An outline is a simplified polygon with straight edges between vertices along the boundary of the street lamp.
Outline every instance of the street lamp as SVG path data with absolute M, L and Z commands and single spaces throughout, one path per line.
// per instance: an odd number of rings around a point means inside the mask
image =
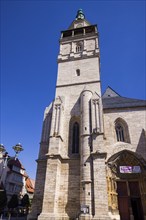
M 17 159 L 18 155 L 19 152 L 23 151 L 22 145 L 19 143 L 17 144 L 16 145 L 12 147 L 14 149 L 15 153 L 15 161 Z
M 3 144 L 0 144 L 0 153 L 1 153 L 5 152 L 5 148 Z
M 17 158 L 19 152 L 23 151 L 23 148 L 21 144 L 20 143 L 16 144 L 16 145 L 12 147 L 14 149 L 15 153 L 15 157 L 14 157 L 16 161 L 16 157 Z M 6 150 L 3 144 L 0 144 L 0 152 L 2 155 L 5 151 L 6 153 Z
M 11 148 L 13 148 L 15 152 L 15 156 L 13 157 L 8 156 L 8 152 L 6 152 L 6 150 L 3 144 L 0 144 L 0 161 L 1 159 L 3 164 L 1 172 L 0 173 L 1 178 L 0 179 L 0 184 L 2 179 L 3 169 L 7 166 L 8 160 L 9 159 L 14 159 L 16 160 L 18 156 L 18 153 L 22 151 L 23 151 L 22 145 L 19 143 L 17 144 L 16 145 Z
M 18 154 L 22 151 L 23 151 L 22 145 L 19 143 L 17 144 L 16 145 L 12 147 L 15 152 L 15 156 L 14 157 L 10 157 L 6 151 L 6 150 L 3 144 L 0 144 L 0 197 L 2 197 L 2 201 L 0 205 L 1 211 L 2 211 L 4 211 L 5 205 L 6 207 L 7 196 L 5 188 L 5 184 L 6 178 L 7 169 L 4 168 L 7 168 L 8 162 L 11 160 L 17 160 L 18 156 Z M 3 216 L 3 212 L 1 214 L 1 215 L 0 219 L 4 218 L 1 216 Z

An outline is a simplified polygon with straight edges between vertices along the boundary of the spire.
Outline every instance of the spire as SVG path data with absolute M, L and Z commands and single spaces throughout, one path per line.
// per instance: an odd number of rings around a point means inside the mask
M 70 29 L 74 29 L 88 26 L 91 26 L 90 22 L 88 22 L 85 18 L 85 16 L 82 9 L 79 9 L 77 12 L 76 18 L 75 18 L 69 27 L 68 30 Z
M 77 11 L 76 20 L 82 19 L 85 19 L 85 16 L 82 10 L 83 9 L 80 9 Z

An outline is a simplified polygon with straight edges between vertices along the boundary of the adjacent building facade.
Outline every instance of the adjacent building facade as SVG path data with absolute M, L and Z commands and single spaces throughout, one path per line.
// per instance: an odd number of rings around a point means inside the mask
M 56 89 L 55 99 L 45 110 L 41 142 L 40 145 L 34 198 L 32 206 L 32 211 L 27 218 L 30 220 L 66 220 L 72 219 L 89 220 L 146 220 L 146 113 L 146 101 L 127 98 L 121 96 L 112 89 L 108 87 L 105 93 L 101 96 L 100 63 L 99 36 L 97 26 L 91 24 L 86 20 L 82 10 L 79 10 L 75 19 L 67 30 L 61 32 L 60 45 L 60 51 L 58 57 L 58 75 Z
M 12 195 L 16 194 L 21 204 L 21 201 L 22 197 L 26 194 L 28 194 L 31 202 L 33 197 L 34 192 L 35 182 L 34 180 L 30 179 L 25 171 L 25 169 L 22 164 L 18 158 L 8 156 L 8 154 L 5 158 L 5 156 L 6 155 L 1 153 L 0 158 L 1 158 L 0 163 L 0 191 L 6 190 L 7 198 L 8 202 L 11 199 Z
M 0 186 L 1 190 L 5 189 L 6 191 L 7 196 L 7 200 L 9 201 L 13 194 L 17 194 L 20 199 L 23 194 L 23 193 L 25 185 L 25 169 L 22 165 L 19 159 L 17 158 L 7 156 L 7 158 L 4 158 L 6 157 L 2 155 L 3 161 L 1 159 L 0 168 Z
M 35 185 L 35 181 L 27 176 L 25 180 L 25 191 L 28 195 L 30 200 L 31 205 L 32 203 L 32 201 L 34 193 Z

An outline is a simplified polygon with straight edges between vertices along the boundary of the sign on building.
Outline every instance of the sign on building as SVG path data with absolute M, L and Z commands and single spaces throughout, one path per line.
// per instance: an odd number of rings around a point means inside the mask
M 89 206 L 85 205 L 81 205 L 81 213 L 84 214 L 89 214 Z
M 119 169 L 120 169 L 120 173 L 141 173 L 141 169 L 140 166 L 120 166 Z

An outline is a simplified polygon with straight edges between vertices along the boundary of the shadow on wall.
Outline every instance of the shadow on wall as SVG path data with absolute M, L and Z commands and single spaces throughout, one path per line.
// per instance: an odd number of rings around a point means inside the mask
M 46 176 L 47 160 L 42 160 L 42 161 L 38 163 L 38 166 L 36 176 L 37 176 L 35 184 L 35 189 L 33 198 L 32 203 L 32 209 L 33 207 L 36 212 L 38 216 L 42 211 L 43 200 L 44 194 L 45 182 Z M 42 182 L 42 184 L 40 187 L 40 182 Z M 35 193 L 36 192 L 38 193 Z
M 67 193 L 68 191 L 67 199 L 67 203 L 65 209 L 70 219 L 75 219 L 79 216 L 80 210 L 80 158 L 79 153 L 72 153 L 73 141 L 72 143 L 73 133 L 73 125 L 76 121 L 77 122 L 80 124 L 80 99 L 78 99 L 75 104 L 71 110 L 70 115 L 71 113 L 71 118 L 69 122 L 69 126 L 68 145 L 68 155 L 70 159 L 69 161 L 68 159 L 68 186 Z
M 71 116 L 77 115 L 78 117 L 80 114 L 80 99 L 79 97 L 71 110 L 70 114 L 71 112 Z
M 141 132 L 141 133 L 137 147 L 136 152 L 141 155 L 142 155 L 145 160 L 146 158 L 146 132 L 143 128 Z
M 68 185 L 68 199 L 67 204 L 65 209 L 70 219 L 76 219 L 78 217 L 80 210 L 80 177 L 80 162 L 79 158 L 75 159 L 71 159 L 69 162 L 69 168 Z
M 43 122 L 42 133 L 41 140 L 41 144 L 39 154 L 39 158 L 46 156 L 44 155 L 47 154 L 49 149 L 48 150 L 49 143 L 49 139 L 51 127 L 52 115 L 52 110 L 53 108 L 50 103 L 50 106 L 49 106 L 45 116 L 45 118 Z

